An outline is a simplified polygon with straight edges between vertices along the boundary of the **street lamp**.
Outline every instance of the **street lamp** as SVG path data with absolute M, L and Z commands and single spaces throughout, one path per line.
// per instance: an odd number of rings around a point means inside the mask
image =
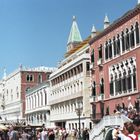
M 81 134 L 81 127 L 80 123 L 81 119 L 80 117 L 82 113 L 83 107 L 82 103 L 80 102 L 78 102 L 78 106 L 77 106 L 76 110 L 75 110 L 78 117 L 79 123 L 79 127 L 78 138 L 79 140 L 82 139 Z

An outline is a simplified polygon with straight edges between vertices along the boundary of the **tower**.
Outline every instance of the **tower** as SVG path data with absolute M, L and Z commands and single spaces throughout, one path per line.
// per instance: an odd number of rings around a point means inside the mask
M 70 32 L 68 39 L 67 46 L 67 52 L 68 52 L 72 49 L 76 47 L 76 45 L 78 45 L 82 40 L 82 38 L 79 30 L 78 27 L 76 20 L 76 18 L 74 15 L 73 18 L 71 29 Z

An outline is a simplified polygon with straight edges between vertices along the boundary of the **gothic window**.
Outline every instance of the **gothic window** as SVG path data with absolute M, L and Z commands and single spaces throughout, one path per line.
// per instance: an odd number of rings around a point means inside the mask
M 133 71 L 133 85 L 135 91 L 137 87 L 136 84 L 136 68 L 134 66 Z
M 94 50 L 93 48 L 91 55 L 91 62 L 94 63 Z
M 107 60 L 109 56 L 108 55 L 108 42 L 106 42 L 105 47 L 105 59 Z
M 127 80 L 128 86 L 128 90 L 131 91 L 132 90 L 131 81 L 131 71 L 129 67 L 128 72 Z
M 130 30 L 126 29 L 126 49 L 128 50 L 130 47 L 130 42 L 129 35 L 129 31 Z
M 27 82 L 32 82 L 33 80 L 33 75 L 31 74 L 27 74 L 26 79 Z
M 98 51 L 99 53 L 99 59 L 102 59 L 102 46 L 101 44 Z
M 122 91 L 125 92 L 126 92 L 127 89 L 126 84 L 127 84 L 126 79 L 126 72 L 125 69 L 123 73 L 122 84 Z
M 100 94 L 104 94 L 104 81 L 102 77 L 100 85 Z
M 117 73 L 115 71 L 115 88 L 116 94 L 118 91 L 118 84 Z
M 113 77 L 111 77 L 110 88 L 110 95 L 114 95 L 114 86 L 113 81 Z
M 112 58 L 112 47 L 111 38 L 109 41 L 109 58 Z
M 119 33 L 117 36 L 117 54 L 120 54 L 120 42 Z
M 121 72 L 119 73 L 118 86 L 118 92 L 121 93 L 122 91 L 122 83 L 121 76 Z
M 114 51 L 114 55 L 115 57 L 117 52 L 116 51 L 117 46 L 116 45 L 116 41 L 114 36 L 113 38 L 113 43 Z
M 38 76 L 38 83 L 42 83 L 42 75 L 40 73 Z
M 130 35 L 131 47 L 134 47 L 135 44 L 134 41 L 135 43 L 134 38 L 134 29 L 132 25 L 131 27 L 131 31 Z
M 124 33 L 123 30 L 121 35 L 122 41 L 122 50 L 124 53 L 125 49 L 125 42 L 124 37 Z
M 139 39 L 139 26 L 137 21 L 135 26 L 136 34 L 136 43 L 138 44 L 140 40 Z

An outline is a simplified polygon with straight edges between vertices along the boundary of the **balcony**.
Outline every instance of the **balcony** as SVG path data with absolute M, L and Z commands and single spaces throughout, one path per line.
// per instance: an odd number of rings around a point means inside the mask
M 98 96 L 98 101 L 103 101 L 104 99 L 104 94 L 103 93 Z
M 90 96 L 90 103 L 97 102 L 97 97 L 95 96 Z
M 94 65 L 94 63 L 92 61 L 90 65 L 90 70 L 95 70 Z
M 99 58 L 97 62 L 97 65 L 101 67 L 103 66 L 102 58 Z
M 97 114 L 90 114 L 91 121 L 95 122 L 93 123 L 98 123 L 103 117 L 104 116 L 100 113 L 95 113 Z

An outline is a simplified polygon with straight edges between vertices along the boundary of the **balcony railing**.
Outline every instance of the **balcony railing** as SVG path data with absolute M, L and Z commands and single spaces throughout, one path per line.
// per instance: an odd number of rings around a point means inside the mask
M 90 103 L 97 102 L 97 97 L 95 96 L 90 96 Z
M 99 60 L 98 58 L 97 65 L 99 66 L 103 66 L 101 57 Z
M 104 94 L 103 93 L 98 96 L 98 101 L 103 101 L 104 99 Z
M 90 69 L 93 69 L 94 65 L 93 61 L 90 65 Z

